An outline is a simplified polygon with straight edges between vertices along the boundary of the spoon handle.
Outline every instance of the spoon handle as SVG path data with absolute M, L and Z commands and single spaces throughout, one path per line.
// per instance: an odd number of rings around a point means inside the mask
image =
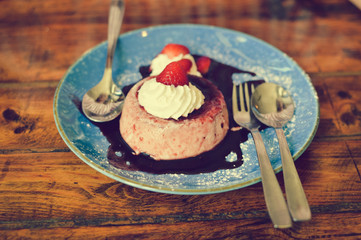
M 125 4 L 123 0 L 112 0 L 111 3 L 109 12 L 108 25 L 108 45 L 107 54 L 106 69 L 111 69 L 115 50 L 122 23 L 124 15 L 125 8 Z
M 288 144 L 282 128 L 275 128 L 277 136 L 279 140 L 280 150 L 282 162 L 284 179 L 285 188 L 287 200 L 290 212 L 292 217 L 294 221 L 307 221 L 311 219 L 311 211 L 304 191 L 296 169 L 292 156 L 290 152 Z
M 261 173 L 262 183 L 266 205 L 268 210 L 269 215 L 273 223 L 275 228 L 288 228 L 292 226 L 292 222 L 286 202 L 281 189 L 274 172 L 273 168 L 271 164 L 264 144 L 261 135 L 258 130 L 251 132 L 253 136 L 257 152 L 258 159 Z

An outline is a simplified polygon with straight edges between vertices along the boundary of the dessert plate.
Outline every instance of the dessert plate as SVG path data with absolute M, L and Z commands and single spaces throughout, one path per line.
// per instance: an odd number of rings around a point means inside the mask
M 223 64 L 255 73 L 266 81 L 278 83 L 288 90 L 292 95 L 296 105 L 295 117 L 284 128 L 291 152 L 295 160 L 304 152 L 311 142 L 317 130 L 319 119 L 319 107 L 318 98 L 309 78 L 301 68 L 283 52 L 264 42 L 247 34 L 222 28 L 202 25 L 177 24 L 159 26 L 142 29 L 123 34 L 118 38 L 118 46 L 115 53 L 113 69 L 113 77 L 118 85 L 125 86 L 140 80 L 139 67 L 148 65 L 167 43 L 179 43 L 187 46 L 193 54 L 207 56 Z M 189 174 L 168 173 L 160 174 L 116 168 L 108 162 L 107 153 L 110 143 L 99 127 L 86 118 L 80 111 L 80 100 L 86 91 L 94 85 L 102 77 L 106 58 L 106 41 L 84 53 L 80 59 L 71 66 L 59 83 L 54 98 L 54 116 L 57 127 L 61 136 L 70 149 L 81 159 L 96 170 L 117 181 L 142 189 L 158 192 L 176 194 L 208 194 L 228 191 L 245 187 L 260 181 L 260 173 L 253 141 L 249 134 L 247 141 L 240 143 L 244 163 L 240 166 L 232 169 L 222 169 L 207 173 Z M 277 139 L 274 130 L 266 127 L 261 133 L 273 167 L 277 173 L 282 169 Z M 244 81 L 251 80 L 240 77 L 237 81 Z M 110 131 L 118 131 L 117 128 Z

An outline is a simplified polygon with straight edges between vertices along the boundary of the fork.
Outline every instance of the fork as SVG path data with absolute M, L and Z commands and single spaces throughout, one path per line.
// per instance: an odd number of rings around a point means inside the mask
M 250 108 L 250 103 L 251 95 L 255 88 L 252 82 L 247 82 L 239 85 L 233 85 L 232 99 L 233 117 L 236 123 L 250 131 L 253 137 L 256 148 L 258 160 L 260 168 L 263 189 L 265 200 L 269 215 L 275 228 L 289 228 L 293 225 L 286 202 L 279 184 L 276 177 L 265 148 L 262 137 L 259 131 L 260 123 L 253 114 Z

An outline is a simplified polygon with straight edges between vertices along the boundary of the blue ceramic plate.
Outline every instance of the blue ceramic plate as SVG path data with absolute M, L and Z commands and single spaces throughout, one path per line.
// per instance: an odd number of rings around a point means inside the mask
M 291 152 L 296 160 L 303 153 L 312 140 L 318 127 L 319 117 L 319 109 L 318 98 L 309 78 L 301 68 L 291 59 L 282 52 L 265 42 L 243 33 L 221 28 L 201 25 L 165 25 L 133 31 L 120 36 L 115 54 L 113 78 L 117 84 L 123 86 L 140 80 L 139 67 L 149 65 L 153 57 L 168 43 L 172 42 L 186 45 L 190 50 L 194 54 L 207 56 L 221 63 L 238 68 L 256 73 L 267 81 L 279 83 L 293 95 L 296 106 L 295 115 L 285 128 L 285 134 L 289 143 Z M 54 99 L 54 115 L 56 124 L 61 136 L 70 149 L 83 161 L 98 171 L 113 179 L 126 184 L 143 189 L 158 192 L 176 194 L 206 194 L 223 192 L 245 187 L 260 181 L 260 173 L 254 144 L 251 135 L 248 140 L 240 144 L 244 162 L 241 166 L 233 169 L 225 169 L 207 173 L 193 174 L 155 174 L 139 171 L 121 170 L 110 165 L 107 158 L 108 141 L 101 131 L 79 111 L 78 104 L 88 89 L 93 86 L 101 79 L 105 65 L 106 53 L 106 42 L 103 43 L 86 52 L 78 61 L 71 66 L 57 87 Z M 281 161 L 276 136 L 273 129 L 267 128 L 261 132 L 273 167 L 277 173 L 281 170 Z

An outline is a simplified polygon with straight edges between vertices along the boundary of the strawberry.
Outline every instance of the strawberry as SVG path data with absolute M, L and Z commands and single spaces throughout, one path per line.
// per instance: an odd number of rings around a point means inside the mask
M 188 85 L 189 81 L 188 80 L 186 71 L 183 69 L 182 64 L 180 64 L 178 60 L 177 62 L 172 62 L 166 66 L 164 70 L 156 77 L 156 81 L 162 83 L 166 85 L 170 85 L 179 86 Z
M 185 55 L 191 52 L 189 50 L 186 46 L 180 44 L 170 43 L 165 46 L 161 52 L 161 54 L 165 54 L 167 55 L 169 59 L 171 59 L 180 55 L 181 54 Z
M 176 62 L 178 62 L 187 74 L 188 70 L 189 71 L 192 65 L 192 62 L 188 59 L 182 59 Z
M 209 69 L 211 62 L 210 58 L 202 56 L 198 59 L 197 59 L 196 63 L 198 71 L 202 74 L 206 74 L 209 70 Z

